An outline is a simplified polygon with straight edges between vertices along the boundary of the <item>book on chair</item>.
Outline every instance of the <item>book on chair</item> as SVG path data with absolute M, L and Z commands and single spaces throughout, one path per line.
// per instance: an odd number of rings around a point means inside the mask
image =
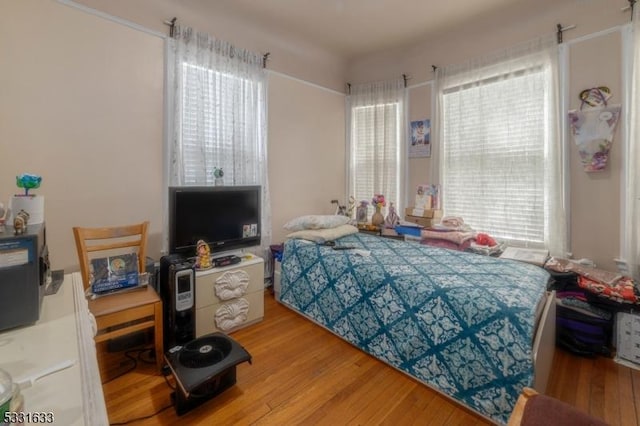
M 125 254 L 92 259 L 90 264 L 91 284 L 91 289 L 94 294 L 100 294 L 109 293 L 118 290 L 133 288 L 138 286 L 140 282 L 138 267 L 138 258 L 136 253 Z

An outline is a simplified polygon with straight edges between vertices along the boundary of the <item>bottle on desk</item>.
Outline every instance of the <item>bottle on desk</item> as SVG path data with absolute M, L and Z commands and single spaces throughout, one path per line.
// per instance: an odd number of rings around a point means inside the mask
M 24 408 L 24 399 L 20 391 L 20 389 L 17 383 L 13 383 L 11 375 L 4 370 L 0 369 L 0 425 L 5 426 L 3 425 L 8 424 L 4 422 L 5 417 L 5 413 L 12 412 L 21 412 Z

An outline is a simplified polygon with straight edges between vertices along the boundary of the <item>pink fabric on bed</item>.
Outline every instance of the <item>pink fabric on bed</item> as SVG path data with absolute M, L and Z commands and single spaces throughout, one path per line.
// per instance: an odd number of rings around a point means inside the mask
M 457 244 L 453 242 L 447 240 L 432 238 L 421 238 L 421 244 L 442 248 L 460 251 L 466 250 L 470 246 L 472 239 L 467 240 L 461 244 Z
M 474 232 L 448 231 L 435 231 L 426 229 L 421 231 L 421 237 L 424 239 L 437 239 L 449 241 L 457 245 L 461 245 L 461 244 L 474 238 L 475 235 Z

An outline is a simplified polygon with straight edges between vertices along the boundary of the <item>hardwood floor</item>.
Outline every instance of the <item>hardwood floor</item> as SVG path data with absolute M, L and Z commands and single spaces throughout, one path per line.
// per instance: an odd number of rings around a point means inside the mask
M 141 425 L 204 425 L 251 424 L 258 425 L 289 424 L 474 425 L 485 425 L 489 422 L 414 380 L 357 349 L 276 302 L 267 290 L 265 294 L 265 321 L 231 334 L 252 354 L 253 364 L 244 363 L 237 366 L 237 384 L 199 407 L 180 417 L 176 415 L 170 400 L 170 390 L 163 377 L 155 373 L 154 364 L 139 362 L 134 370 L 105 383 L 103 387 L 110 423 L 116 424 L 160 412 L 156 415 L 130 424 Z M 640 425 L 640 371 L 623 367 L 606 358 L 589 359 L 577 357 L 557 349 L 548 391 L 549 394 L 608 422 L 612 425 Z M 106 379 L 126 369 L 129 361 L 120 354 L 102 354 L 98 357 Z

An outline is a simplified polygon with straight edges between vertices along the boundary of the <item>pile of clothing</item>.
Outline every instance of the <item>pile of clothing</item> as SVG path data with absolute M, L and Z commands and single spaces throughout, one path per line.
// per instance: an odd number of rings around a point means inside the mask
M 463 218 L 454 216 L 446 216 L 441 219 L 441 222 L 421 231 L 421 243 L 437 247 L 461 251 L 469 251 L 485 255 L 499 255 L 504 249 L 504 244 L 499 243 L 486 233 L 479 233 L 473 230 L 469 225 L 465 224 Z
M 618 273 L 606 271 L 583 265 L 579 263 L 565 259 L 560 259 L 552 257 L 545 264 L 545 269 L 559 273 L 568 273 L 576 276 L 577 284 L 580 289 L 585 291 L 589 298 L 591 303 L 604 306 L 617 311 L 640 306 L 640 290 L 632 278 Z
M 640 307 L 640 293 L 635 286 L 632 278 L 619 274 L 582 265 L 573 261 L 551 257 L 544 265 L 551 275 L 550 289 L 556 290 L 556 343 L 575 354 L 585 356 L 594 356 L 598 355 L 611 356 L 612 337 L 615 314 L 618 312 Z

